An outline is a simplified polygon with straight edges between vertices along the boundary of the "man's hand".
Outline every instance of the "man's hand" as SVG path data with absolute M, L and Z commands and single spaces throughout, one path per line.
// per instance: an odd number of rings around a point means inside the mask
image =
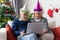
M 22 37 L 23 36 L 25 35 L 25 30 L 24 30 L 20 33 Z

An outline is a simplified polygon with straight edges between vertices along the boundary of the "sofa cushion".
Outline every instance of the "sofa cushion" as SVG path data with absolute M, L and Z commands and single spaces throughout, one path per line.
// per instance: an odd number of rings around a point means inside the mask
M 51 28 L 52 31 L 55 37 L 56 38 L 60 38 L 60 27 L 55 27 L 57 28 Z
M 60 38 L 56 37 L 55 40 L 60 40 Z
M 7 24 L 6 26 L 6 30 L 9 32 L 12 32 L 12 30 L 9 24 Z
M 56 28 L 56 24 L 55 20 L 53 20 L 48 23 L 49 24 L 49 28 Z
M 60 37 L 60 27 L 57 27 L 56 30 L 56 35 L 54 36 L 59 37 Z
M 7 36 L 7 40 L 16 40 L 16 37 L 15 37 L 9 24 L 6 25 Z

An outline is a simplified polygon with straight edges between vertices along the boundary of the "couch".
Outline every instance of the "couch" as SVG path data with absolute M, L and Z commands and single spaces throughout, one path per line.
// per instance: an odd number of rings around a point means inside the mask
M 7 35 L 6 28 L 0 28 L 0 40 L 7 40 Z
M 49 22 L 49 26 L 54 35 L 54 40 L 60 40 L 60 25 L 59 27 L 55 27 L 55 21 L 50 23 Z M 16 36 L 13 34 L 12 30 L 11 26 L 12 28 L 12 22 L 10 21 L 9 20 L 6 26 L 7 36 L 7 40 L 17 40 Z

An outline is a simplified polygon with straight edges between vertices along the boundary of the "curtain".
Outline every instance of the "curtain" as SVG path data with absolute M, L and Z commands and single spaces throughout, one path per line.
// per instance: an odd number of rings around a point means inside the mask
M 22 5 L 22 0 L 12 0 L 12 2 L 14 9 L 16 16 L 18 16 L 20 9 L 21 7 L 22 9 L 23 3 Z

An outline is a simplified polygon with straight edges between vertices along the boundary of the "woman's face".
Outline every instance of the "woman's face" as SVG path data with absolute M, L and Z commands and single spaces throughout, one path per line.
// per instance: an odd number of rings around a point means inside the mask
M 27 20 L 27 14 L 25 13 L 21 13 L 20 16 L 21 20 L 25 20 L 23 21 Z
M 34 18 L 36 19 L 40 19 L 42 16 L 42 11 L 35 11 L 34 14 Z

